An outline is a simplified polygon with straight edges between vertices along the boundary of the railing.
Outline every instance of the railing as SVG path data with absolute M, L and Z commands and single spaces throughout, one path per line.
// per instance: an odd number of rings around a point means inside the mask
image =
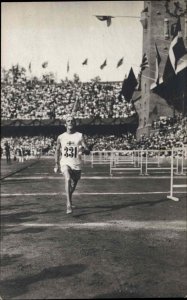
M 94 164 L 110 164 L 111 156 L 112 151 L 92 151 L 91 154 L 91 165 L 93 169 Z
M 147 150 L 141 149 L 143 150 L 124 150 L 102 151 L 92 151 L 90 159 L 92 167 L 97 164 L 101 165 L 106 164 L 110 165 L 110 174 L 112 177 L 113 171 L 127 171 L 138 170 L 140 175 L 146 175 L 148 176 L 151 171 L 156 172 L 156 171 L 161 172 L 166 170 L 170 171 L 171 166 L 170 165 L 170 161 L 172 149 L 162 150 Z M 184 157 L 183 148 L 175 148 L 174 154 L 174 163 L 173 168 L 176 175 L 185 175 L 184 170 L 187 170 L 186 165 L 184 165 Z
M 185 167 L 184 166 L 184 161 L 187 162 L 187 146 L 185 146 L 181 149 L 182 148 L 173 148 L 171 152 L 171 169 L 170 186 L 170 195 L 167 196 L 168 199 L 175 201 L 179 201 L 179 198 L 174 196 L 173 197 L 174 192 L 174 188 L 187 188 L 187 184 L 174 184 L 174 175 L 178 175 L 179 175 L 179 172 L 176 172 L 178 173 L 174 174 L 174 167 L 175 153 L 179 154 L 178 153 L 178 151 L 182 152 L 181 159 L 181 171 L 180 175 L 185 175 L 187 175 L 184 173 L 184 169 L 186 170 L 187 168 Z M 178 160 L 178 155 L 177 157 L 177 162 Z M 177 164 L 179 165 L 178 162 Z
M 111 177 L 113 175 L 112 172 L 115 171 L 128 171 L 137 170 L 139 171 L 139 175 L 143 175 L 143 161 L 142 150 L 123 150 L 119 151 L 113 151 L 111 152 L 110 167 L 110 173 Z

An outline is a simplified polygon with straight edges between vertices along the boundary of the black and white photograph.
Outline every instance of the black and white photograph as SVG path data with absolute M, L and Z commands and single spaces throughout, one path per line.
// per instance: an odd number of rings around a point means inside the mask
M 0 266 L 0 300 L 69 299 L 164 298 L 187 298 L 187 0 L 167 0 L 160 1 L 1 1 L 1 161 Z

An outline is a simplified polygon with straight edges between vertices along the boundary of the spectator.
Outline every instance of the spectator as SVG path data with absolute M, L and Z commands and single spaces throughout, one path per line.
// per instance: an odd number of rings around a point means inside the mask
M 5 151 L 6 159 L 7 163 L 11 163 L 10 152 L 10 146 L 6 140 L 5 145 Z

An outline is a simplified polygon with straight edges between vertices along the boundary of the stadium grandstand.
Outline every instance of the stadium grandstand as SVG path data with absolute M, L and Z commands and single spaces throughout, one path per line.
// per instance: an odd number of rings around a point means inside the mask
M 54 155 L 57 135 L 64 123 L 65 116 L 72 110 L 74 104 L 78 99 L 78 106 L 76 110 L 75 117 L 79 126 L 87 134 L 88 142 L 92 140 L 97 140 L 93 150 L 100 150 L 139 149 L 143 148 L 154 149 L 165 149 L 180 145 L 186 141 L 186 117 L 180 112 L 173 117 L 161 116 L 156 119 L 152 122 L 152 131 L 149 137 L 144 134 L 138 139 L 136 138 L 137 118 L 137 113 L 132 101 L 126 101 L 122 93 L 122 82 L 102 82 L 99 80 L 86 83 L 82 83 L 76 73 L 73 81 L 63 81 L 60 83 L 55 82 L 51 74 L 51 78 L 44 76 L 41 81 L 35 77 L 32 81 L 27 79 L 24 68 L 17 65 L 8 70 L 2 70 L 1 85 L 1 107 L 2 129 L 1 148 L 8 141 L 11 147 L 11 157 L 16 150 L 16 147 L 21 144 L 27 153 L 29 148 L 35 149 L 35 154 L 39 148 L 41 153 L 49 156 Z M 103 127 L 103 133 L 101 136 L 101 127 Z M 112 133 L 109 131 L 113 125 Z

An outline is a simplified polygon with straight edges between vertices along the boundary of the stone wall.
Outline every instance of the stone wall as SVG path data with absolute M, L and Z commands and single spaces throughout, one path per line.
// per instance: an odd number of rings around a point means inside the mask
M 160 116 L 172 116 L 174 112 L 173 108 L 167 104 L 166 100 L 155 93 L 150 89 L 151 84 L 154 83 L 156 67 L 156 57 L 155 42 L 161 57 L 161 62 L 159 66 L 159 73 L 162 77 L 172 38 L 171 32 L 172 24 L 176 23 L 177 18 L 168 13 L 165 6 L 167 1 L 144 1 L 144 9 L 147 8 L 148 12 L 142 12 L 140 21 L 143 29 L 143 45 L 142 54 L 146 53 L 148 58 L 149 68 L 147 68 L 142 72 L 141 81 L 141 97 L 135 104 L 136 109 L 139 116 L 139 126 L 137 130 L 137 137 L 139 138 L 141 134 L 149 135 L 152 122 Z M 172 0 L 168 2 L 168 9 L 170 10 L 171 14 L 184 12 L 186 8 L 186 2 L 183 0 L 179 2 L 179 6 L 183 9 L 176 11 L 176 1 Z M 187 14 L 180 17 L 182 30 L 182 35 L 187 48 Z

